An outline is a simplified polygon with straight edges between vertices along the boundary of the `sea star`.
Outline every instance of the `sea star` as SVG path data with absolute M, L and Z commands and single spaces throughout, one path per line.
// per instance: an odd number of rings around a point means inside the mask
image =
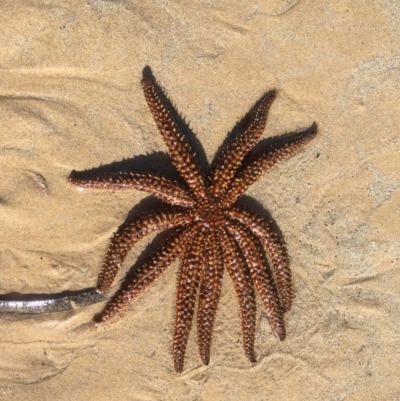
M 129 251 L 141 238 L 153 232 L 171 229 L 170 235 L 156 252 L 127 278 L 121 288 L 99 316 L 95 318 L 96 324 L 101 325 L 115 318 L 160 276 L 175 259 L 182 255 L 177 284 L 175 324 L 173 338 L 173 355 L 175 370 L 180 373 L 183 369 L 185 352 L 193 318 L 197 296 L 198 300 L 197 330 L 200 356 L 204 365 L 209 363 L 213 325 L 220 296 L 223 273 L 226 268 L 232 281 L 239 303 L 242 326 L 243 345 L 246 357 L 252 363 L 256 362 L 254 347 L 256 316 L 255 289 L 260 296 L 272 328 L 281 341 L 286 337 L 283 315 L 292 307 L 292 282 L 287 251 L 283 240 L 272 223 L 265 217 L 248 210 L 237 202 L 238 198 L 265 172 L 301 149 L 317 135 L 316 123 L 304 131 L 288 136 L 279 138 L 254 154 L 249 154 L 259 140 L 265 128 L 269 109 L 276 96 L 275 90 L 264 94 L 248 114 L 250 120 L 247 128 L 237 135 L 214 162 L 208 175 L 204 174 L 193 151 L 182 133 L 166 96 L 151 74 L 150 69 L 146 68 L 143 74 L 142 86 L 145 98 L 174 165 L 187 185 L 181 184 L 170 179 L 152 174 L 125 172 L 98 175 L 94 177 L 82 177 L 82 173 L 72 171 L 68 181 L 82 188 L 135 189 L 148 192 L 170 205 L 129 219 L 119 227 L 111 241 L 97 283 L 98 291 L 103 292 L 109 288 Z

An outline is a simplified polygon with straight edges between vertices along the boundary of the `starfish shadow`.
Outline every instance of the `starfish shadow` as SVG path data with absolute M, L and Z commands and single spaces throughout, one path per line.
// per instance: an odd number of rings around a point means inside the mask
M 73 170 L 70 174 L 71 177 L 81 179 L 89 179 L 101 175 L 111 175 L 117 173 L 124 172 L 147 173 L 156 174 L 160 171 L 163 171 L 167 177 L 175 180 L 184 183 L 172 163 L 168 154 L 162 151 L 144 155 L 137 155 L 131 158 L 125 159 L 85 170 L 81 171 Z

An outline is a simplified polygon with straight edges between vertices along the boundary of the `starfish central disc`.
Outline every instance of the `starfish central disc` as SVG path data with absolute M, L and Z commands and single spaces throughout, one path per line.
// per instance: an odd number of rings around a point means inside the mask
M 224 220 L 224 216 L 223 209 L 220 202 L 216 197 L 209 193 L 208 193 L 206 197 L 198 202 L 196 206 L 195 220 L 201 222 L 204 227 L 211 229 L 215 228 L 220 227 Z

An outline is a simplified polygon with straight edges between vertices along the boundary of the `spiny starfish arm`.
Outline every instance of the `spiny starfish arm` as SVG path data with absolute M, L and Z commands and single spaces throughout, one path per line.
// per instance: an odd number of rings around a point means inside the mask
M 277 290 L 271 274 L 263 259 L 259 248 L 255 240 L 249 232 L 239 224 L 232 222 L 227 222 L 226 227 L 237 243 L 243 254 L 251 273 L 252 279 L 264 305 L 267 312 L 268 319 L 272 328 L 281 340 L 285 339 L 286 333 L 283 317 L 283 310 L 281 306 Z
M 200 232 L 196 237 L 192 243 L 188 244 L 181 264 L 177 284 L 176 311 L 172 351 L 175 369 L 178 374 L 183 371 L 185 353 L 193 318 L 197 295 L 200 277 L 200 273 L 203 266 L 204 258 L 204 235 Z
M 271 144 L 263 151 L 251 158 L 237 173 L 228 189 L 222 198 L 222 202 L 225 206 L 229 206 L 235 202 L 241 195 L 267 171 L 273 168 L 276 164 L 293 155 L 306 146 L 310 141 L 314 139 L 317 133 L 317 127 L 315 123 L 306 130 L 284 138 L 279 139 Z
M 184 250 L 193 232 L 193 227 L 183 229 L 179 229 L 172 234 L 163 244 L 158 250 L 154 252 L 148 260 L 134 272 L 132 276 L 128 277 L 121 288 L 99 316 L 95 318 L 95 323 L 99 326 L 113 320 L 137 298 L 141 294 L 154 283 L 154 282 L 165 270 Z
M 267 93 L 260 99 L 252 117 L 249 125 L 245 131 L 238 135 L 228 147 L 224 153 L 220 161 L 215 167 L 211 173 L 211 180 L 213 192 L 217 196 L 222 192 L 230 182 L 244 158 L 252 149 L 257 143 L 265 129 L 269 110 L 276 97 L 276 91 L 274 90 Z
M 254 348 L 256 321 L 256 303 L 253 283 L 245 261 L 242 254 L 235 243 L 232 237 L 225 232 L 225 230 L 221 230 L 220 235 L 221 243 L 223 251 L 223 258 L 225 266 L 231 278 L 239 302 L 242 326 L 243 345 L 246 356 L 250 363 L 256 363 Z
M 221 258 L 221 247 L 218 236 L 213 230 L 206 238 L 205 251 L 205 263 L 200 283 L 199 304 L 197 322 L 198 342 L 200 357 L 204 364 L 208 365 L 210 357 L 210 351 L 212 336 L 213 325 L 221 292 L 221 287 L 224 268 Z
M 102 293 L 110 287 L 124 260 L 131 249 L 140 239 L 149 234 L 156 231 L 160 231 L 179 226 L 189 224 L 192 220 L 190 213 L 177 209 L 156 211 L 144 214 L 124 223 L 120 226 L 112 239 L 103 262 L 103 266 L 98 278 L 97 289 Z
M 238 221 L 251 230 L 254 235 L 259 239 L 266 251 L 275 274 L 279 292 L 285 313 L 290 310 L 292 306 L 293 293 L 292 286 L 292 278 L 289 259 L 285 243 L 273 225 L 266 218 L 247 211 L 242 207 L 238 205 L 227 211 L 227 215 L 234 220 Z
M 134 189 L 150 193 L 165 202 L 171 205 L 186 207 L 192 207 L 194 204 L 194 200 L 191 194 L 176 182 L 167 178 L 146 173 L 118 172 L 119 173 L 102 174 L 99 176 L 88 178 L 78 177 L 75 171 L 72 171 L 68 179 L 69 182 L 81 188 L 110 189 Z
M 199 164 L 194 154 L 191 150 L 187 141 L 180 131 L 174 119 L 168 110 L 159 94 L 162 89 L 150 79 L 143 78 L 142 85 L 146 101 L 155 121 L 159 131 L 163 138 L 173 163 L 184 180 L 192 190 L 197 199 L 205 196 L 205 186 L 204 177 Z

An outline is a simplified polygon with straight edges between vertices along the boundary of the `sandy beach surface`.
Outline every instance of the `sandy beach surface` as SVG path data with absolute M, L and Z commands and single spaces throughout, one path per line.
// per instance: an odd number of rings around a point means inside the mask
M 394 1 L 302 1 L 298 0 L 228 1 L 107 1 L 7 0 L 0 2 L 0 276 L 0 292 L 9 297 L 27 294 L 56 294 L 95 286 L 110 237 L 130 213 L 138 213 L 157 203 L 145 193 L 137 191 L 78 190 L 66 181 L 71 171 L 104 166 L 111 169 L 121 166 L 176 175 L 146 104 L 140 84 L 143 68 L 148 65 L 191 127 L 209 162 L 231 129 L 263 93 L 276 87 L 278 96 L 271 109 L 264 138 L 305 129 L 316 120 L 320 134 L 314 142 L 264 176 L 245 193 L 266 208 L 282 230 L 290 255 L 295 291 L 294 307 L 285 317 L 288 337 L 282 343 L 274 335 L 258 298 L 256 344 L 257 364 L 250 366 L 243 353 L 237 300 L 228 275 L 224 276 L 222 295 L 217 315 L 209 366 L 203 366 L 198 356 L 195 326 L 190 337 L 183 374 L 175 374 L 171 355 L 177 262 L 129 308 L 120 321 L 101 329 L 94 329 L 91 320 L 105 306 L 105 302 L 54 314 L 0 314 L 0 400 L 26 400 L 249 401 L 270 400 L 319 401 L 400 400 L 400 102 L 400 4 Z M 147 237 L 134 247 L 117 277 L 122 280 L 154 236 Z

